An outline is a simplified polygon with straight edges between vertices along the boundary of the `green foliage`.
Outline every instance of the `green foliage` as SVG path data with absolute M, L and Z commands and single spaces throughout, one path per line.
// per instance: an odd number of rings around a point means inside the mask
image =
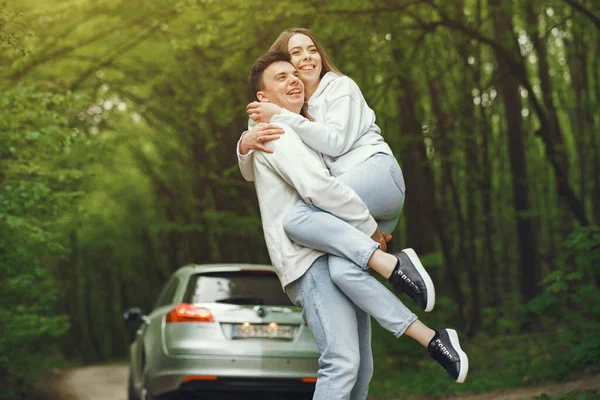
M 0 338 L 0 374 L 34 375 L 46 366 L 45 361 L 56 354 L 58 339 L 70 328 L 66 314 L 57 311 L 60 295 L 60 286 L 51 273 L 51 265 L 67 256 L 61 221 L 75 205 L 80 193 L 81 170 L 67 156 L 83 137 L 69 126 L 65 116 L 81 105 L 80 99 L 70 93 L 60 94 L 29 87 L 18 88 L 0 93 L 0 317 L 3 322 Z
M 505 333 L 494 337 L 479 335 L 476 339 L 461 342 L 470 359 L 471 369 L 468 380 L 462 385 L 455 385 L 438 365 L 430 359 L 422 347 L 405 337 L 396 339 L 374 322 L 373 329 L 373 347 L 376 369 L 371 391 L 377 398 L 398 397 L 415 395 L 434 396 L 463 392 L 478 393 L 520 386 L 527 386 L 572 379 L 582 372 L 594 372 L 599 370 L 600 298 L 596 280 L 600 236 L 598 227 L 580 228 L 569 236 L 561 250 L 558 268 L 547 275 L 541 284 L 545 291 L 524 307 L 517 302 L 506 302 L 507 306 L 512 311 L 484 308 L 483 323 Z M 441 297 L 436 304 L 436 312 L 423 317 L 423 322 L 434 327 L 448 326 L 456 315 L 456 304 L 449 298 Z M 520 325 L 533 315 L 540 325 L 535 327 L 536 333 L 519 333 Z M 587 399 L 596 398 L 596 391 L 558 396 L 557 399 Z M 550 399 L 543 396 L 538 399 Z
M 25 31 L 23 28 L 23 24 L 19 22 L 19 17 L 22 17 L 22 13 L 16 12 L 8 9 L 6 5 L 6 0 L 0 1 L 0 49 L 5 47 L 10 49 L 16 53 L 22 56 L 27 53 L 23 45 L 23 36 L 25 35 Z
M 474 364 L 486 367 L 488 375 L 475 368 L 466 387 L 473 392 L 566 377 L 571 369 L 594 368 L 598 353 L 597 326 L 598 230 L 583 230 L 571 237 L 562 253 L 568 256 L 555 267 L 554 252 L 571 228 L 571 208 L 559 198 L 545 146 L 539 139 L 540 116 L 532 105 L 535 100 L 543 114 L 558 109 L 557 141 L 562 134 L 569 157 L 564 169 L 590 220 L 600 218 L 597 189 L 600 119 L 591 112 L 599 108 L 597 48 L 598 33 L 584 15 L 559 2 L 508 2 L 492 12 L 489 1 L 388 2 L 347 0 L 324 2 L 218 0 L 155 1 L 137 0 L 70 1 L 66 0 L 0 0 L 0 316 L 13 316 L 12 332 L 0 334 L 0 357 L 20 360 L 10 367 L 21 371 L 31 364 L 23 347 L 54 343 L 68 329 L 62 350 L 68 356 L 87 363 L 126 355 L 127 343 L 120 317 L 124 308 L 139 305 L 148 311 L 168 274 L 187 262 L 268 262 L 253 184 L 242 181 L 233 152 L 240 133 L 246 129 L 247 73 L 254 59 L 266 51 L 281 29 L 304 25 L 315 32 L 338 67 L 357 82 L 376 114 L 382 133 L 403 167 L 407 184 L 406 214 L 394 236 L 394 245 L 423 247 L 423 263 L 435 273 L 439 293 L 436 313 L 427 316 L 427 324 L 470 329 Z M 452 392 L 458 390 L 418 347 L 391 339 L 375 328 L 374 348 L 379 360 L 373 391 L 394 394 L 400 380 L 403 394 Z M 523 61 L 526 71 L 499 68 L 494 22 L 499 10 L 507 12 L 520 48 L 507 46 L 507 59 Z M 539 228 L 539 255 L 552 259 L 539 266 L 520 259 L 519 245 L 525 240 L 519 236 L 516 217 L 532 219 Z M 523 108 L 512 116 L 505 110 L 498 80 L 507 75 L 517 78 Z M 518 277 L 529 268 L 544 278 L 543 293 L 524 306 Z M 530 174 L 522 194 L 510 189 L 517 171 L 510 162 L 522 155 Z M 525 155 L 511 146 L 506 126 L 508 120 L 521 124 Z M 536 330 L 553 332 L 552 336 L 522 336 L 520 330 L 533 314 L 540 318 Z M 514 198 L 529 197 L 531 209 L 515 211 Z M 448 280 L 449 258 L 455 267 L 456 284 Z M 552 87 L 544 89 L 540 76 L 545 68 Z M 547 359 L 553 339 L 562 352 Z M 533 85 L 531 93 L 523 93 L 524 79 Z M 543 40 L 534 46 L 532 39 L 538 32 Z M 426 157 L 412 159 L 424 149 Z
M 563 343 L 560 333 L 538 333 L 516 334 L 494 337 L 482 336 L 472 340 L 461 339 L 461 345 L 468 355 L 470 362 L 469 378 L 463 384 L 457 385 L 436 362 L 430 359 L 425 349 L 407 337 L 397 339 L 374 322 L 373 326 L 375 370 L 371 391 L 379 400 L 390 397 L 399 398 L 413 396 L 435 396 L 462 393 L 480 393 L 523 386 L 530 386 L 576 378 L 578 373 L 571 364 L 573 343 Z M 449 326 L 443 323 L 430 322 L 428 316 L 423 318 L 423 322 L 436 327 Z
M 520 333 L 521 328 L 528 318 L 527 311 L 521 303 L 519 298 L 516 293 L 512 293 L 505 296 L 503 303 L 503 307 L 485 307 L 482 311 L 482 325 L 486 331 L 495 336 L 500 335 L 516 334 Z
M 569 367 L 580 369 L 584 367 L 598 368 L 600 357 L 600 289 L 598 285 L 600 281 L 600 228 L 594 226 L 579 229 L 569 236 L 563 246 L 557 269 L 549 273 L 541 283 L 544 288 L 544 293 L 530 302 L 527 308 L 533 313 L 539 316 L 541 322 L 545 328 L 550 329 L 560 327 L 556 331 L 561 333 L 561 341 L 565 343 L 572 342 L 577 343 L 570 351 Z

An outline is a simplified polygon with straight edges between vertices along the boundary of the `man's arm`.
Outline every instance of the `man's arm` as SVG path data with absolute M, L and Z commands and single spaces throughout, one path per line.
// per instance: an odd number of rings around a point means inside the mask
M 264 164 L 274 171 L 298 191 L 299 195 L 306 203 L 314 205 L 336 216 L 369 236 L 373 235 L 377 228 L 377 224 L 366 206 L 354 191 L 344 184 L 331 176 L 325 167 L 300 139 L 294 131 L 284 125 L 285 133 L 280 140 L 271 142 L 267 145 L 273 149 L 273 153 L 258 152 L 254 154 L 255 162 Z
M 241 136 L 236 146 L 236 151 L 238 162 L 239 167 L 242 175 L 246 181 L 254 181 L 254 169 L 252 161 L 252 157 L 254 150 L 251 149 L 244 154 L 242 154 L 242 148 L 241 146 L 244 135 L 249 131 L 245 131 Z
M 249 130 L 242 133 L 236 147 L 236 151 L 240 170 L 244 178 L 248 181 L 254 181 L 254 170 L 252 160 L 252 154 L 255 149 L 269 153 L 273 151 L 264 145 L 268 142 L 279 139 L 280 135 L 285 132 L 279 126 L 270 124 L 260 124 L 256 125 L 252 120 L 249 120 Z

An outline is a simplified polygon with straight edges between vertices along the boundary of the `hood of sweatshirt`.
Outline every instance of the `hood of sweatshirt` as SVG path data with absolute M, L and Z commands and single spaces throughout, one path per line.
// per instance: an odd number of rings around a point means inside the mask
M 308 101 L 309 104 L 320 96 L 333 81 L 341 77 L 337 74 L 333 72 L 329 71 L 322 77 L 316 90 L 313 95 L 312 95 Z

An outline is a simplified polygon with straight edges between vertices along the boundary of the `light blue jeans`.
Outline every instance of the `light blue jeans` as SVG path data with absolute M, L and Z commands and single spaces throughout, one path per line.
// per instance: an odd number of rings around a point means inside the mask
M 326 263 L 323 258 L 318 259 L 303 277 L 287 286 L 286 290 L 291 299 L 304 309 L 305 319 L 313 331 L 321 356 L 319 360 L 320 369 L 314 400 L 348 399 L 355 400 L 365 400 L 372 375 L 371 330 L 369 314 L 398 338 L 417 317 L 388 289 L 366 271 L 366 264 L 372 253 L 379 246 L 371 238 L 336 217 L 304 202 L 296 205 L 283 224 L 287 234 L 298 243 L 330 253 Z M 395 159 L 389 155 L 377 153 L 348 173 L 337 177 L 357 192 L 380 224 L 387 226 L 390 233 L 397 222 L 404 201 L 404 183 L 400 169 Z
M 286 291 L 291 300 L 303 309 L 303 315 L 315 338 L 320 353 L 318 377 L 313 400 L 366 400 L 369 385 L 373 372 L 373 361 L 371 345 L 371 327 L 370 316 L 355 305 L 333 282 L 330 276 L 327 256 L 323 256 L 316 260 L 306 273 L 300 278 L 286 286 Z
M 339 218 L 303 201 L 299 201 L 284 218 L 284 230 L 291 239 L 302 245 L 351 260 L 362 268 L 367 269 L 367 262 L 373 252 L 378 246 L 371 238 Z M 353 190 L 367 206 L 383 233 L 391 233 L 396 226 L 404 204 L 404 197 L 405 187 L 403 175 L 396 159 L 391 155 L 383 153 L 376 153 L 346 173 L 335 177 Z

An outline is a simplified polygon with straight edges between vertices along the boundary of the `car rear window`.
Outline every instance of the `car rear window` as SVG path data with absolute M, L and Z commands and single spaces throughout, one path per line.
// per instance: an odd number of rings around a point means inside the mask
M 189 281 L 183 303 L 212 303 L 216 302 L 249 305 L 294 306 L 283 290 L 276 274 L 269 271 L 234 271 L 228 272 L 203 273 L 191 276 Z

